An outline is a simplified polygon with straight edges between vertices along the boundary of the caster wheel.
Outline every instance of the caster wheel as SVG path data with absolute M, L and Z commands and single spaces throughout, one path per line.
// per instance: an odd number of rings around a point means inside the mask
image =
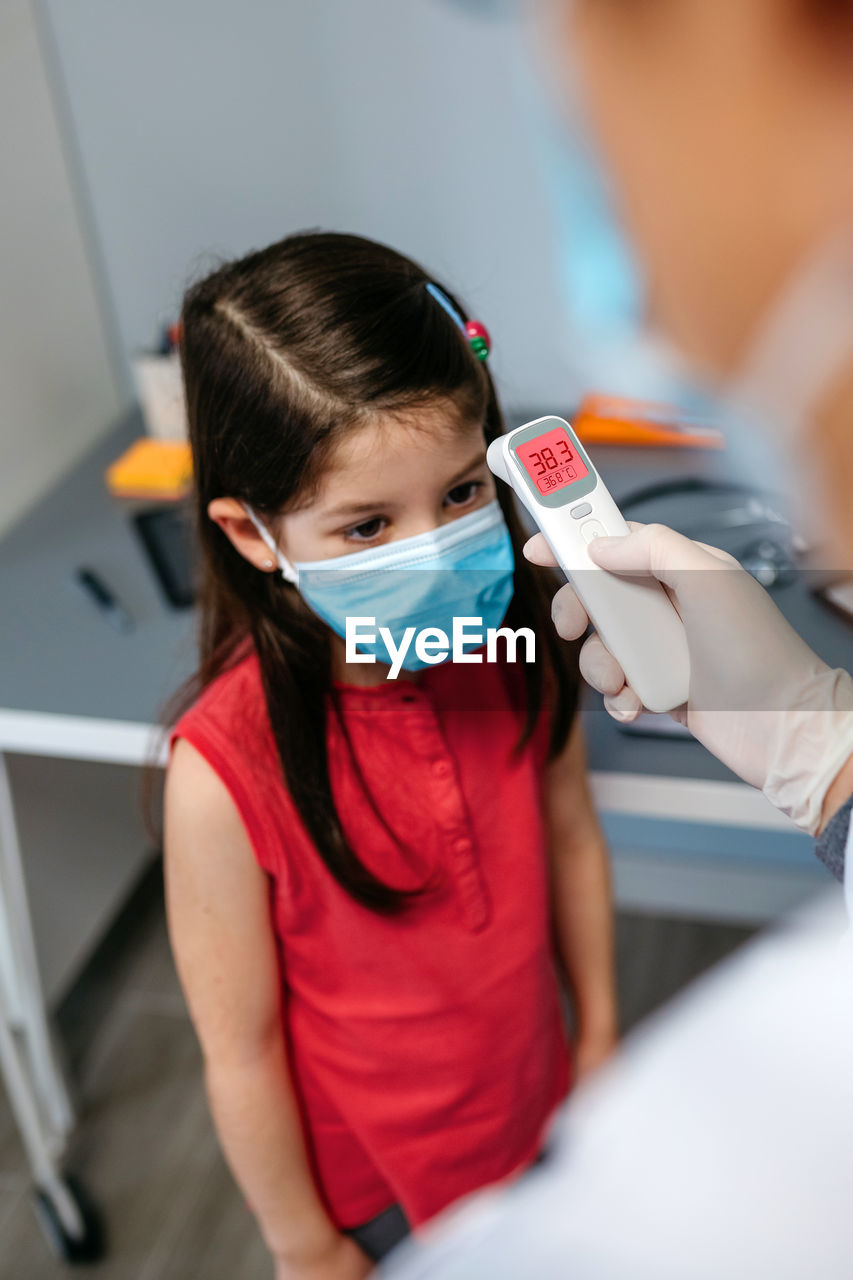
M 66 1222 L 55 1197 L 43 1189 L 37 1188 L 34 1193 L 32 1203 L 37 1220 L 50 1250 L 57 1259 L 72 1264 L 85 1264 L 101 1259 L 104 1251 L 104 1235 L 101 1217 L 77 1180 L 72 1175 L 61 1178 L 61 1186 L 68 1197 L 79 1220 L 79 1229 L 72 1231 Z

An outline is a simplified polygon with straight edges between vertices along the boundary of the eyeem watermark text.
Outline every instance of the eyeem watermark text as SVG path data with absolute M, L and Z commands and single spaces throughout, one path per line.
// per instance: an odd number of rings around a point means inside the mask
M 498 662 L 498 641 L 502 640 L 506 646 L 505 661 L 516 663 L 519 641 L 524 640 L 524 662 L 535 662 L 536 638 L 533 630 L 524 626 L 515 630 L 503 627 L 483 629 L 482 617 L 454 617 L 451 638 L 444 629 L 427 627 L 418 631 L 412 626 L 405 628 L 398 645 L 389 627 L 376 627 L 376 617 L 356 616 L 346 618 L 346 663 L 373 663 L 377 661 L 375 654 L 358 652 L 358 646 L 373 645 L 379 636 L 392 659 L 387 679 L 396 679 L 412 644 L 419 660 L 428 664 L 441 663 L 449 657 L 456 663 Z M 484 644 L 486 652 L 465 652 L 473 647 L 481 649 Z

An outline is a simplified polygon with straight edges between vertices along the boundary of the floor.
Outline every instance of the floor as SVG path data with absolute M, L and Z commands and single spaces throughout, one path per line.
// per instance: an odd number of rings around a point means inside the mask
M 109 1245 L 106 1260 L 86 1270 L 100 1280 L 271 1280 L 271 1267 L 253 1221 L 219 1154 L 202 1091 L 200 1058 L 171 963 L 165 929 L 159 865 L 144 880 L 81 980 L 59 1010 L 59 1026 L 82 1115 L 70 1162 L 102 1210 L 108 1223 Z M 625 1029 L 751 935 L 749 929 L 621 914 L 618 920 L 618 961 L 622 1022 Z M 48 1255 L 30 1207 L 27 1169 L 5 1099 L 0 1098 L 0 1280 L 47 1280 L 64 1272 Z

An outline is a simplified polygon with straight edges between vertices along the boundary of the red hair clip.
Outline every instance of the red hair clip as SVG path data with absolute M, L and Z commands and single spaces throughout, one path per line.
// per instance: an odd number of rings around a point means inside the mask
M 435 283 L 429 282 L 426 286 L 427 291 L 454 321 L 469 341 L 472 350 L 477 359 L 486 360 L 490 352 L 491 342 L 487 328 L 479 321 L 464 321 L 445 293 Z
M 481 360 L 487 360 L 490 351 L 491 343 L 488 331 L 480 321 L 468 321 L 465 325 L 465 329 L 475 356 Z

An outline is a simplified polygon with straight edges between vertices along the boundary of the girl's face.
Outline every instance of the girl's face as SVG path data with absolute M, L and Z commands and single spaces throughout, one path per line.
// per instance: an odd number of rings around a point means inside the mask
M 486 446 L 480 421 L 461 426 L 452 405 L 441 404 L 382 418 L 353 431 L 336 447 L 317 490 L 303 506 L 278 518 L 274 530 L 279 546 L 292 562 L 315 561 L 344 555 L 430 531 L 491 502 L 495 496 L 494 481 L 486 463 Z
M 462 423 L 454 406 L 446 402 L 383 417 L 349 432 L 333 452 L 316 491 L 294 509 L 269 524 L 280 549 L 291 562 L 309 562 L 341 556 L 427 532 L 488 504 L 495 498 L 495 484 L 486 463 L 486 448 L 481 421 Z M 258 569 L 274 571 L 270 553 L 238 500 L 222 497 L 209 503 L 208 513 L 244 557 Z

